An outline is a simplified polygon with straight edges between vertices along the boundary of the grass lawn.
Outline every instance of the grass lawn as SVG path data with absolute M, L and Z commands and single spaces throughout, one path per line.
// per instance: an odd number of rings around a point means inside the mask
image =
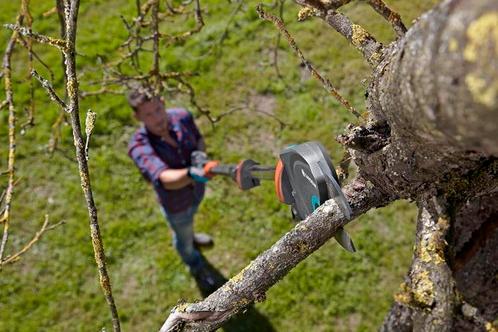
M 20 249 L 40 227 L 46 213 L 52 222 L 65 221 L 64 225 L 49 232 L 16 264 L 4 267 L 0 274 L 0 331 L 108 331 L 112 329 L 110 314 L 100 289 L 89 233 L 87 212 L 80 186 L 70 127 L 63 124 L 58 148 L 52 155 L 47 152 L 52 125 L 59 115 L 58 110 L 39 87 L 36 91 L 35 127 L 22 130 L 29 91 L 26 51 L 18 47 L 14 55 L 13 65 L 18 119 L 16 172 L 18 181 L 15 189 L 7 254 Z M 225 117 L 213 128 L 205 117 L 196 115 L 212 157 L 230 163 L 249 157 L 265 164 L 273 164 L 280 149 L 291 143 L 318 140 L 326 146 L 337 163 L 345 152 L 335 139 L 354 118 L 323 90 L 317 82 L 304 78 L 297 59 L 283 39 L 278 46 L 280 78 L 272 64 L 277 32 L 273 25 L 258 18 L 255 9 L 257 1 L 247 0 L 231 22 L 228 18 L 238 4 L 211 0 L 202 2 L 206 27 L 182 45 L 163 49 L 162 68 L 168 70 L 197 72 L 191 81 L 197 92 L 199 103 L 216 115 L 240 105 L 248 105 L 244 110 Z M 155 331 L 159 328 L 173 306 L 180 300 L 192 301 L 202 296 L 171 245 L 171 236 L 150 188 L 142 179 L 127 154 L 127 142 L 137 125 L 123 96 L 105 95 L 81 100 L 82 115 L 89 107 L 98 114 L 90 151 L 90 171 L 114 294 L 124 331 Z M 398 202 L 382 209 L 371 211 L 347 226 L 359 252 L 351 255 L 332 240 L 303 262 L 267 293 L 267 299 L 228 325 L 225 331 L 372 331 L 379 327 L 408 268 L 411 257 L 416 214 L 415 207 L 410 202 Z M 204 253 L 212 265 L 228 279 L 293 227 L 288 207 L 279 203 L 270 182 L 243 194 L 229 179 L 215 178 L 208 185 L 209 189 L 196 219 L 196 229 L 213 234 L 217 246 Z M 370 71 L 365 61 L 341 36 L 317 19 L 301 23 L 296 22 L 298 6 L 288 0 L 283 14 L 289 29 L 307 58 L 319 68 L 357 109 L 364 111 L 364 92 Z M 82 2 L 78 24 L 78 68 L 82 90 L 98 89 L 88 83 L 100 78 L 96 55 L 110 61 L 117 56 L 116 47 L 127 37 L 119 16 L 132 17 L 136 1 L 95 0 Z M 384 43 L 393 39 L 390 25 L 363 2 L 353 2 L 342 11 Z M 57 15 L 44 16 L 54 5 L 54 1 L 38 0 L 31 3 L 35 31 L 54 36 L 58 34 Z M 406 24 L 434 5 L 435 0 L 411 1 L 392 1 L 388 4 L 400 12 Z M 55 71 L 54 85 L 61 94 L 63 79 L 59 54 L 45 45 L 35 45 L 35 50 Z M 7 169 L 7 111 L 0 111 L 0 171 Z M 20 1 L 2 1 L 0 24 L 14 23 Z M 179 31 L 194 24 L 192 17 L 189 21 L 169 20 L 163 31 Z M 189 106 L 186 96 L 168 96 L 167 104 Z M 10 35 L 8 30 L 0 28 L 0 45 L 5 46 Z M 51 75 L 37 62 L 36 69 L 47 78 Z M 0 176 L 0 192 L 6 187 L 7 175 Z M 287 124 L 283 129 L 273 116 Z M 226 30 L 226 38 L 219 42 Z

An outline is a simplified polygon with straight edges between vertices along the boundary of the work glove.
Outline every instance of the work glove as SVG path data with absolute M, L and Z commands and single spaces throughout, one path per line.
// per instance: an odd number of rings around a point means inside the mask
M 206 175 L 206 172 L 205 172 L 203 167 L 200 167 L 192 166 L 188 168 L 188 176 L 190 176 L 193 180 L 197 182 L 205 183 L 210 180 L 209 179 Z
M 205 183 L 216 174 L 211 173 L 212 168 L 216 167 L 219 163 L 219 161 L 208 161 L 206 162 L 205 162 L 203 167 L 196 166 L 192 166 L 188 168 L 188 176 L 190 176 L 193 180 L 197 182 Z
M 210 173 L 211 169 L 220 163 L 217 161 L 208 160 L 206 153 L 202 151 L 196 150 L 191 153 L 191 167 L 189 167 L 188 174 L 195 181 L 204 183 L 208 181 L 214 174 Z

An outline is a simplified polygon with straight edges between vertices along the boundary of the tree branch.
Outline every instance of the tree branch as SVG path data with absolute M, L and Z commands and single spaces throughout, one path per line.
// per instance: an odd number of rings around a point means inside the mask
M 403 37 L 407 30 L 401 19 L 400 15 L 387 6 L 382 0 L 368 0 L 368 4 L 377 12 L 387 20 L 392 26 L 398 38 Z
M 119 317 L 112 293 L 110 278 L 108 274 L 105 259 L 105 254 L 98 221 L 97 210 L 93 197 L 88 166 L 81 130 L 79 114 L 78 83 L 76 72 L 75 45 L 76 41 L 77 19 L 79 7 L 79 0 L 67 0 L 64 4 L 65 41 L 64 42 L 67 47 L 63 52 L 66 80 L 66 93 L 68 100 L 66 109 L 70 116 L 71 125 L 73 133 L 73 137 L 78 163 L 82 189 L 86 200 L 89 216 L 90 233 L 92 241 L 95 259 L 97 264 L 100 278 L 100 283 L 105 297 L 110 309 L 112 318 L 113 328 L 115 332 L 121 331 Z
M 41 228 L 35 235 L 32 240 L 25 245 L 21 250 L 14 254 L 7 256 L 4 260 L 0 261 L 0 266 L 13 263 L 19 260 L 23 254 L 29 250 L 42 236 L 45 232 L 53 229 L 59 226 L 65 222 L 63 221 L 49 226 L 49 220 L 48 215 L 45 215 L 45 220 Z
M 67 50 L 68 46 L 64 40 L 51 37 L 39 34 L 34 32 L 29 28 L 21 26 L 17 24 L 4 24 L 4 28 L 10 29 L 17 32 L 23 36 L 29 37 L 37 42 L 53 46 L 63 51 Z
M 203 301 L 191 304 L 183 304 L 175 307 L 161 329 L 161 332 L 171 331 L 183 327 L 183 331 L 206 331 L 213 330 L 220 326 L 232 316 L 255 301 L 263 301 L 267 290 L 276 283 L 300 262 L 320 247 L 333 236 L 339 228 L 350 222 L 342 213 L 335 201 L 329 200 L 305 220 L 297 224 L 294 229 L 287 233 L 269 249 L 261 254 L 237 275 Z M 354 218 L 374 207 L 383 206 L 394 199 L 383 194 L 376 188 L 365 182 L 362 178 L 358 178 L 345 188 L 345 195 L 352 208 Z
M 55 101 L 60 107 L 67 111 L 65 102 L 59 97 L 52 86 L 49 81 L 42 77 L 41 77 L 37 71 L 33 69 L 30 74 L 39 81 L 42 86 L 47 92 L 51 100 Z
M 265 20 L 272 22 L 286 38 L 290 45 L 293 50 L 300 59 L 306 68 L 311 74 L 314 77 L 320 81 L 326 90 L 348 110 L 357 117 L 360 117 L 360 115 L 355 109 L 345 98 L 340 95 L 338 91 L 331 83 L 328 79 L 323 78 L 320 74 L 310 62 L 306 59 L 294 40 L 290 34 L 285 27 L 281 19 L 275 16 L 264 11 L 261 3 L 256 9 L 260 17 Z
M 408 326 L 412 322 L 414 326 L 418 326 L 424 331 L 453 331 L 454 314 L 457 304 L 456 284 L 446 256 L 448 244 L 446 240 L 450 226 L 451 219 L 448 215 L 449 205 L 445 200 L 434 197 L 424 197 L 419 204 L 419 211 L 417 225 L 417 235 L 415 251 L 410 271 L 405 281 L 401 286 L 401 291 L 395 295 L 395 299 L 399 306 L 408 306 L 414 309 L 411 315 L 403 317 L 409 320 Z M 391 310 L 390 314 L 385 321 L 385 325 L 397 319 L 390 317 L 393 315 L 399 318 L 399 311 Z M 383 330 L 390 330 L 386 325 Z M 397 321 L 400 325 L 404 323 Z
M 313 14 L 321 18 L 343 36 L 362 53 L 364 58 L 374 67 L 378 65 L 382 59 L 383 55 L 383 45 L 377 41 L 369 32 L 359 25 L 352 23 L 348 17 L 336 11 L 334 7 L 324 6 L 321 1 L 296 0 L 297 3 L 308 8 L 312 8 Z
M 8 240 L 9 232 L 10 217 L 11 203 L 12 201 L 15 182 L 15 163 L 16 141 L 16 118 L 12 84 L 11 61 L 12 54 L 18 38 L 18 32 L 14 31 L 11 36 L 7 45 L 3 58 L 2 65 L 2 69 L 6 99 L 6 104 L 8 108 L 8 136 L 9 140 L 8 155 L 8 167 L 7 171 L 8 175 L 8 182 L 5 197 L 5 207 L 1 216 L 0 217 L 0 223 L 4 223 L 2 239 L 0 245 L 0 261 L 1 263 L 4 253 L 6 244 Z M 21 24 L 23 19 L 23 15 L 19 13 L 16 24 Z

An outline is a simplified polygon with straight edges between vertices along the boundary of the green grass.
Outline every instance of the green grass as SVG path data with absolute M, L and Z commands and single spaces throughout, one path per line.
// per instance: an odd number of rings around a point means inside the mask
M 8 253 L 14 252 L 33 236 L 47 213 L 53 223 L 64 219 L 65 225 L 49 232 L 15 265 L 5 267 L 0 274 L 0 331 L 82 331 L 111 330 L 110 315 L 100 289 L 89 233 L 87 212 L 80 186 L 69 125 L 63 126 L 60 150 L 51 156 L 46 152 L 51 126 L 59 112 L 41 89 L 37 89 L 36 126 L 18 134 L 16 171 L 19 180 L 15 191 Z M 272 25 L 257 18 L 254 1 L 248 1 L 229 28 L 229 35 L 220 48 L 213 49 L 225 29 L 228 17 L 236 4 L 207 0 L 204 30 L 181 46 L 163 50 L 163 67 L 172 70 L 189 70 L 199 73 L 192 80 L 201 105 L 208 106 L 215 116 L 248 100 L 254 104 L 264 100 L 272 105 L 272 113 L 287 124 L 283 130 L 273 118 L 249 110 L 226 117 L 213 129 L 203 116 L 197 120 L 206 138 L 209 153 L 215 158 L 231 163 L 248 156 L 263 163 L 274 163 L 278 150 L 290 143 L 319 139 L 337 162 L 344 152 L 334 139 L 353 118 L 314 81 L 301 81 L 299 62 L 283 40 L 279 48 L 279 62 L 284 81 L 278 79 L 270 61 L 277 33 Z M 136 125 L 123 96 L 101 96 L 81 100 L 82 115 L 89 107 L 99 115 L 91 144 L 90 170 L 115 298 L 125 332 L 157 330 L 174 304 L 181 300 L 194 301 L 202 296 L 171 246 L 171 236 L 161 215 L 151 189 L 142 180 L 126 152 L 127 142 Z M 358 248 L 358 254 L 348 254 L 332 240 L 303 262 L 268 292 L 266 301 L 256 305 L 247 318 L 226 330 L 249 331 L 270 325 L 278 331 L 371 331 L 379 326 L 409 265 L 416 209 L 408 202 L 398 202 L 388 207 L 367 213 L 347 227 Z M 217 245 L 204 255 L 226 278 L 234 275 L 293 227 L 287 206 L 278 203 L 270 183 L 243 194 L 228 179 L 216 178 L 208 184 L 209 190 L 197 216 L 197 229 L 214 235 Z M 305 54 L 359 110 L 364 110 L 364 87 L 360 82 L 371 73 L 357 51 L 319 20 L 296 23 L 297 6 L 288 2 L 284 17 L 290 31 Z M 132 16 L 134 1 L 102 1 L 82 2 L 79 20 L 78 61 L 82 89 L 92 89 L 87 83 L 100 77 L 95 58 L 98 53 L 109 60 L 116 56 L 115 49 L 126 35 L 118 15 Z M 364 4 L 353 3 L 344 11 L 386 43 L 393 37 L 390 26 Z M 14 55 L 15 96 L 19 125 L 26 119 L 23 109 L 28 98 L 25 51 L 19 48 Z M 37 1 L 31 5 L 35 21 L 34 30 L 56 36 L 58 27 L 55 16 L 41 16 L 54 5 L 51 1 Z M 433 5 L 434 0 L 424 0 L 416 4 L 406 1 L 389 1 L 408 23 Z M 55 85 L 62 96 L 60 54 L 45 46 L 36 44 L 35 49 L 55 72 Z M 7 168 L 7 112 L 0 111 L 0 171 Z M 0 23 L 13 23 L 18 7 L 16 1 L 3 1 Z M 185 96 L 168 96 L 168 105 L 188 105 Z M 181 22 L 172 22 L 164 30 L 175 31 L 184 27 Z M 0 45 L 5 45 L 11 32 L 1 29 Z M 36 69 L 47 78 L 49 73 L 37 63 Z M 1 176 L 0 189 L 6 187 L 6 176 Z

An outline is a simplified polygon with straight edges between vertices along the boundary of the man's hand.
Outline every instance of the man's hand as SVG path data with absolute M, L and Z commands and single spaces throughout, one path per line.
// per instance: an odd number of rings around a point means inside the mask
M 188 174 L 194 181 L 199 182 L 205 183 L 216 174 L 211 174 L 211 170 L 219 164 L 219 161 L 211 161 L 213 160 L 205 162 L 203 167 L 193 166 L 189 167 L 188 170 Z
M 193 180 L 197 182 L 205 183 L 210 180 L 209 179 L 206 175 L 206 173 L 202 167 L 200 167 L 192 166 L 188 168 L 188 176 L 190 176 Z
M 210 171 L 220 163 L 217 161 L 208 160 L 206 153 L 202 151 L 193 151 L 191 154 L 191 164 L 192 166 L 188 168 L 188 175 L 195 181 L 204 183 L 208 181 L 211 177 L 215 176 Z

